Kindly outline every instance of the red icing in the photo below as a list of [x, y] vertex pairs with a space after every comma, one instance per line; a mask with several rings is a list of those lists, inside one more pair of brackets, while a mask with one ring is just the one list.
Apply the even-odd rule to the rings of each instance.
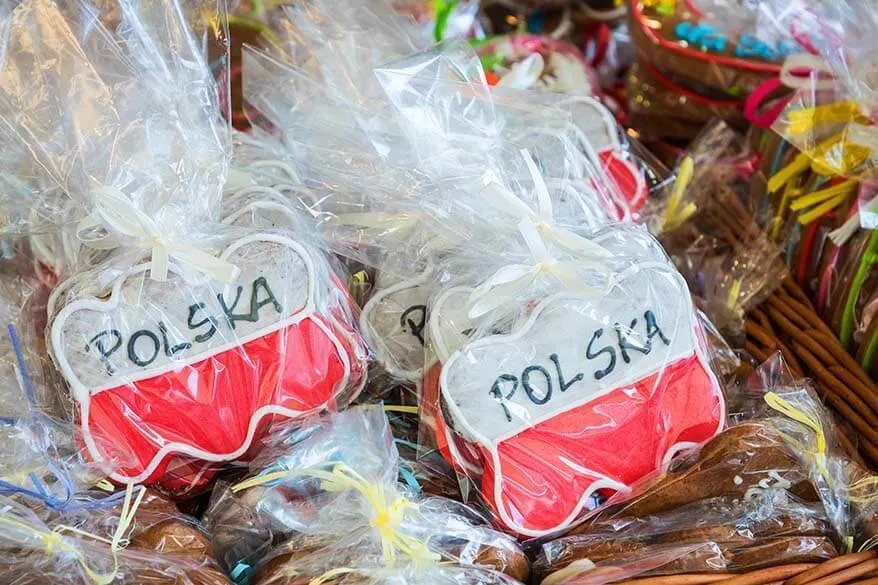
[[606, 172], [610, 175], [621, 193], [625, 198], [631, 213], [636, 213], [644, 206], [648, 195], [644, 180], [638, 169], [630, 162], [621, 157], [619, 153], [614, 150], [607, 150], [598, 154]]
[[[596, 481], [607, 480], [628, 486], [660, 470], [665, 457], [676, 444], [705, 442], [721, 430], [724, 413], [721, 394], [711, 376], [696, 355], [663, 367], [662, 371], [558, 415], [499, 443], [497, 447], [497, 461], [500, 468], [495, 468], [494, 457], [487, 445], [475, 446], [481, 451], [480, 464], [484, 466], [481, 484], [485, 500], [502, 522], [499, 506], [514, 525], [508, 528], [534, 535], [563, 528], [570, 515], [576, 516], [583, 495], [591, 491]], [[425, 399], [438, 390], [437, 376], [431, 372], [425, 383]], [[495, 482], [499, 482], [500, 500], [495, 497]], [[444, 425], [440, 414], [437, 418], [437, 431]], [[565, 460], [587, 470], [572, 468]]]
[[[123, 462], [117, 476], [136, 477], [146, 469], [164, 444], [176, 442], [221, 459], [244, 448], [252, 418], [259, 409], [270, 406], [306, 413], [325, 406], [334, 407], [334, 399], [345, 374], [344, 364], [333, 339], [317, 323], [317, 317], [313, 317], [194, 363], [160, 375], [100, 392], [91, 396], [89, 418], [81, 423], [88, 425], [105, 458]], [[144, 483], [151, 483], [161, 480], [174, 456], [174, 451], [163, 456], [162, 461]], [[353, 378], [362, 373], [357, 359], [343, 337], [339, 336], [351, 363]], [[260, 422], [255, 437], [257, 441], [271, 420], [270, 414]], [[176, 485], [190, 481], [192, 477], [183, 477], [177, 472], [168, 481]]]

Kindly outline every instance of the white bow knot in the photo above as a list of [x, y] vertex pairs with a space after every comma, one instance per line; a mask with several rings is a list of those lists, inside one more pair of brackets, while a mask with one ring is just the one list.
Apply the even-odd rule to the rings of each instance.
[[[170, 241], [162, 234], [157, 223], [144, 212], [138, 208], [119, 190], [109, 187], [102, 187], [91, 192], [95, 208], [93, 213], [78, 224], [77, 235], [84, 244], [94, 249], [107, 250], [125, 246], [151, 250], [150, 275], [154, 280], [163, 282], [167, 280], [171, 258], [177, 260], [179, 270], [191, 269], [207, 275], [220, 282], [229, 283], [236, 280], [240, 271], [235, 265], [188, 244]], [[87, 235], [100, 226], [108, 232], [96, 237]]]

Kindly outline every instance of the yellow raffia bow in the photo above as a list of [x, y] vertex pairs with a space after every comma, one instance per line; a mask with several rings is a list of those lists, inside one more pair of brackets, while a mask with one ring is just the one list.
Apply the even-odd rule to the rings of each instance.
[[[81, 567], [85, 575], [96, 585], [108, 585], [115, 580], [119, 565], [118, 558], [118, 553], [123, 547], [123, 538], [131, 524], [147, 490], [143, 487], [132, 505], [133, 485], [129, 484], [126, 489], [126, 493], [117, 528], [111, 540], [70, 526], [60, 525], [51, 530], [43, 530], [25, 522], [15, 520], [6, 516], [0, 516], [0, 526], [5, 526], [35, 537], [41, 541], [46, 555], [67, 554], [74, 558]], [[91, 567], [82, 550], [62, 535], [66, 533], [70, 533], [109, 545], [113, 560], [113, 571], [104, 575]]]
[[379, 483], [371, 482], [345, 464], [337, 463], [330, 472], [319, 469], [296, 469], [274, 472], [258, 476], [235, 485], [232, 489], [233, 493], [282, 480], [295, 477], [311, 477], [321, 480], [321, 490], [338, 493], [349, 491], [360, 492], [373, 512], [370, 524], [377, 532], [381, 540], [384, 563], [388, 566], [394, 566], [399, 553], [421, 563], [435, 563], [441, 557], [429, 549], [426, 542], [418, 540], [403, 532], [401, 528], [407, 512], [417, 510], [418, 506], [393, 489], [389, 490]]
[[[792, 163], [773, 176], [769, 182], [769, 192], [775, 192], [792, 177], [797, 176], [810, 166], [815, 173], [833, 176], [837, 175], [844, 176], [852, 172], [869, 159], [878, 144], [874, 136], [876, 129], [869, 126], [870, 121], [857, 103], [848, 101], [797, 110], [786, 115], [785, 134], [800, 148], [801, 152]], [[821, 134], [819, 128], [836, 129], [831, 135], [812, 147], [801, 143], [799, 139], [805, 136]], [[837, 126], [844, 126], [843, 131], [837, 131]]]
[[690, 157], [685, 157], [682, 161], [678, 170], [673, 192], [671, 196], [668, 200], [668, 205], [663, 215], [662, 224], [662, 232], [665, 233], [672, 231], [677, 228], [690, 218], [697, 210], [697, 206], [691, 202], [686, 203], [681, 210], [681, 206], [686, 189], [692, 180], [694, 172], [694, 160]]
[[811, 207], [810, 210], [799, 215], [798, 222], [803, 225], [808, 225], [832, 210], [840, 206], [859, 190], [859, 181], [850, 179], [836, 185], [815, 191], [806, 195], [799, 194], [790, 205], [791, 211], [801, 211]]
[[794, 406], [774, 392], [768, 392], [764, 399], [769, 407], [793, 420], [802, 424], [812, 430], [815, 435], [815, 449], [808, 449], [799, 443], [799, 447], [805, 452], [812, 456], [819, 471], [827, 482], [832, 482], [827, 465], [827, 443], [823, 427], [819, 420], [813, 416]]

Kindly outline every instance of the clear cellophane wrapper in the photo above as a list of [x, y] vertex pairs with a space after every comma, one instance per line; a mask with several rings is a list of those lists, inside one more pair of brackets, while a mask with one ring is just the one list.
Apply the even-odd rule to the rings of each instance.
[[721, 121], [705, 128], [678, 164], [676, 184], [669, 189], [669, 196], [651, 198], [644, 211], [645, 222], [659, 239], [687, 281], [699, 307], [724, 334], [733, 338], [743, 332], [743, 319], [746, 312], [756, 307], [777, 289], [789, 273], [781, 258], [781, 252], [757, 224], [748, 218], [733, 218], [737, 222], [749, 222], [742, 231], [747, 236], [731, 241], [716, 229], [723, 221], [713, 221], [725, 215], [723, 200], [737, 200], [747, 184], [741, 177], [742, 146], [736, 133]]
[[[592, 98], [567, 100], [561, 96], [519, 96], [516, 92], [488, 89], [478, 58], [469, 46], [457, 44], [410, 57], [376, 72], [387, 97], [369, 99], [354, 87], [342, 103], [323, 77], [333, 68], [322, 65], [334, 57], [323, 54], [318, 62], [322, 77], [315, 82], [303, 68], [293, 67], [294, 55], [288, 52], [285, 64], [268, 51], [245, 54], [246, 98], [283, 134], [283, 142], [291, 156], [303, 162], [301, 181], [314, 195], [310, 214], [319, 220], [323, 236], [338, 254], [376, 269], [371, 296], [363, 310], [363, 331], [382, 366], [397, 380], [409, 382], [420, 380], [424, 364], [423, 334], [435, 265], [469, 255], [464, 244], [499, 223], [513, 230], [519, 210], [504, 210], [510, 203], [490, 204], [471, 197], [448, 199], [451, 191], [477, 195], [494, 176], [513, 177], [503, 196], [514, 192], [534, 202], [531, 174], [522, 150], [543, 164], [559, 215], [575, 226], [597, 227], [619, 217], [631, 217], [628, 201], [607, 176], [613, 171], [626, 182], [634, 202], [641, 205], [650, 186], [634, 162], [609, 113]], [[379, 148], [390, 127], [396, 132], [396, 151]], [[431, 111], [428, 118], [409, 120], [419, 109]], [[291, 23], [301, 23], [302, 13], [289, 13]], [[414, 63], [420, 65], [413, 77], [404, 72]], [[302, 136], [316, 136], [316, 143], [302, 144]], [[311, 127], [317, 119], [322, 122], [319, 130]], [[462, 213], [466, 221], [454, 221]]]
[[3, 68], [1, 119], [32, 157], [29, 168], [40, 169], [41, 179], [59, 189], [30, 191], [34, 207], [50, 209], [46, 219], [71, 232], [81, 248], [96, 251], [54, 290], [48, 301], [47, 348], [67, 384], [90, 456], [99, 463], [120, 460], [127, 462], [111, 471], [114, 481], [156, 484], [176, 494], [193, 490], [208, 482], [217, 463], [241, 458], [274, 418], [297, 418], [350, 403], [364, 385], [366, 352], [356, 330], [355, 311], [342, 279], [334, 272], [318, 239], [308, 234], [302, 221], [278, 225], [258, 212], [263, 202], [257, 195], [224, 209], [220, 205], [230, 154], [229, 131], [221, 116], [215, 79], [205, 60], [206, 37], [215, 34], [198, 7], [170, 2], [147, 6], [120, 2], [120, 21], [114, 31], [93, 23], [89, 5], [62, 10], [42, 0], [19, 4], [9, 18], [9, 48]]
[[[875, 155], [876, 135], [873, 124], [878, 98], [878, 85], [873, 64], [878, 46], [872, 37], [878, 18], [871, 3], [863, 0], [840, 3], [822, 3], [799, 0], [793, 2], [767, 2], [761, 9], [761, 28], [768, 34], [793, 33], [814, 56], [788, 65], [791, 73], [800, 73], [789, 82], [798, 89], [772, 128], [797, 148], [803, 155], [796, 161], [799, 173], [810, 164], [814, 171], [828, 176], [870, 180], [875, 178], [876, 159]], [[874, 230], [878, 206], [873, 198], [858, 202], [860, 225]]]
[[[208, 538], [196, 520], [179, 512], [175, 505], [153, 490], [132, 486], [116, 491], [105, 479], [104, 471], [93, 462], [83, 448], [81, 435], [75, 425], [35, 412], [10, 425], [1, 427], [3, 437], [0, 457], [0, 580], [10, 583], [67, 583], [74, 585], [144, 584], [169, 585], [226, 585], [230, 583], [216, 564]], [[113, 461], [112, 465], [125, 465], [124, 461]]]
[[[487, 92], [474, 74], [468, 84], [437, 83], [443, 69], [456, 62], [470, 63], [464, 51], [448, 49], [413, 57], [378, 72], [429, 175], [445, 178], [459, 196], [429, 208], [446, 224], [469, 235], [438, 269], [432, 279], [425, 339], [427, 351], [421, 401], [422, 451], [438, 450], [466, 479], [498, 522], [512, 532], [535, 537], [565, 529], [601, 503], [607, 492], [629, 491], [625, 482], [662, 467], [680, 447], [678, 438], [694, 445], [712, 437], [723, 426], [724, 410], [720, 388], [706, 361], [706, 345], [684, 282], [645, 228], [614, 223], [610, 213], [603, 222], [582, 223], [583, 213], [569, 202], [600, 200], [600, 189], [620, 196], [619, 186], [586, 154], [578, 169], [572, 166], [564, 130], [576, 136], [575, 148], [594, 152], [600, 132], [588, 133], [575, 124], [588, 120], [597, 126], [599, 118], [582, 116], [565, 125], [556, 112], [552, 143], [537, 143], [532, 150], [516, 142], [515, 118], [504, 116], [518, 103], [512, 92]], [[630, 412], [651, 403], [664, 422], [656, 426], [646, 411], [613, 419], [613, 424], [599, 425], [602, 400]], [[616, 388], [632, 385], [643, 390], [628, 406]], [[678, 426], [671, 401], [689, 405]], [[620, 447], [612, 453], [596, 445], [612, 442]], [[628, 426], [626, 431], [604, 437], [601, 432]], [[478, 66], [457, 66], [456, 71], [478, 71]], [[539, 116], [541, 111], [530, 105], [530, 116]], [[544, 105], [546, 113], [564, 109]], [[525, 494], [542, 493], [538, 501]]]
[[597, 75], [578, 48], [568, 42], [546, 35], [514, 34], [506, 36], [493, 37], [477, 43], [475, 47], [485, 69], [489, 84], [513, 89], [544, 91], [574, 96], [599, 96], [601, 89]]
[[[126, 508], [120, 498], [115, 499], [116, 504], [90, 508], [74, 512], [48, 512], [43, 508], [2, 496], [3, 510], [0, 519], [3, 530], [0, 539], [0, 577], [6, 582], [34, 584], [47, 583], [67, 583], [74, 585], [144, 584], [167, 585], [229, 585], [230, 581], [217, 566], [207, 537], [194, 519], [179, 513], [173, 504], [145, 488], [135, 488]], [[133, 513], [133, 518], [122, 519], [129, 510]]]
[[251, 583], [285, 585], [361, 571], [382, 574], [381, 569], [411, 567], [400, 574], [442, 574], [445, 565], [475, 566], [506, 573], [510, 581], [527, 580], [530, 563], [514, 539], [492, 528], [479, 514], [457, 501], [424, 494], [416, 495], [398, 479], [400, 461], [383, 408], [379, 405], [360, 407], [314, 420], [312, 426], [294, 431], [278, 429], [251, 464], [251, 473], [235, 485], [218, 484], [205, 517], [221, 562], [232, 572], [251, 574]]
[[646, 483], [637, 497], [614, 506], [561, 538], [540, 544], [534, 569], [543, 584], [592, 584], [639, 577], [693, 573], [735, 573], [804, 562], [822, 562], [842, 553], [868, 549], [876, 530], [865, 493], [873, 477], [846, 453], [837, 440], [837, 428], [806, 380], [794, 380], [779, 354], [761, 366], [748, 381], [730, 393], [730, 427], [701, 449], [678, 460], [666, 475]]

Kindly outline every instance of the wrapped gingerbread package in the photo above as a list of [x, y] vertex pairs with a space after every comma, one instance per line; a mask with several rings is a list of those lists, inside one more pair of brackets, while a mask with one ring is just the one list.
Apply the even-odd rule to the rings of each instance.
[[121, 22], [114, 32], [94, 25], [83, 40], [77, 34], [90, 13], [65, 14], [52, 4], [39, 0], [18, 5], [9, 19], [9, 49], [3, 68], [3, 120], [27, 148], [47, 179], [62, 187], [34, 204], [51, 207], [60, 221], [73, 225], [81, 245], [106, 252], [100, 264], [81, 268], [58, 287], [51, 300], [47, 336], [50, 355], [68, 386], [89, 455], [97, 462], [124, 460], [111, 477], [123, 483], [160, 483], [170, 491], [187, 491], [208, 478], [210, 465], [243, 457], [272, 419], [301, 417], [349, 403], [362, 387], [365, 364], [355, 327], [325, 253], [302, 233], [220, 225], [220, 201], [229, 158], [229, 133], [219, 113], [216, 85], [194, 31], [203, 28], [197, 9], [191, 14], [175, 3], [144, 6], [120, 2]]
[[869, 65], [875, 44], [869, 37], [875, 15], [868, 3], [832, 4], [798, 2], [788, 6], [770, 2], [764, 9], [769, 31], [800, 31], [814, 49], [812, 56], [787, 59], [782, 82], [798, 89], [790, 99], [775, 106], [766, 121], [774, 133], [754, 133], [754, 150], [761, 159], [749, 192], [751, 210], [784, 252], [797, 283], [808, 295], [817, 311], [860, 365], [874, 377], [876, 339], [874, 318], [876, 272], [874, 254], [878, 240], [874, 235], [876, 201], [873, 184], [874, 165], [870, 135], [874, 80]]
[[458, 502], [441, 497], [417, 495], [399, 481], [400, 459], [381, 405], [356, 408], [314, 420], [313, 425], [293, 432], [277, 428], [250, 466], [252, 473], [234, 485], [219, 484], [205, 517], [218, 554], [232, 575], [250, 575], [250, 583], [273, 584], [295, 584], [348, 576], [339, 583], [380, 583], [386, 581], [356, 580], [359, 573], [382, 575], [385, 568], [388, 582], [394, 582], [392, 569], [401, 569], [399, 575], [424, 573], [413, 582], [428, 582], [427, 575], [448, 573], [451, 583], [455, 575], [505, 573], [506, 577], [494, 576], [498, 583], [527, 581], [530, 563], [514, 539], [494, 529], [477, 512]]
[[[3, 439], [0, 451], [0, 498], [3, 502], [0, 517], [0, 578], [5, 583], [39, 584], [44, 583], [64, 583], [88, 585], [119, 583], [169, 585], [227, 585], [229, 581], [216, 564], [208, 538], [196, 519], [180, 513], [174, 504], [153, 490], [131, 486], [117, 491], [106, 481], [103, 469], [93, 462], [84, 448], [81, 434], [75, 425], [33, 411], [13, 424], [0, 427]], [[31, 385], [27, 371], [23, 370], [23, 384]]]
[[90, 585], [104, 584], [207, 585], [229, 585], [230, 581], [218, 568], [213, 558], [209, 542], [194, 520], [179, 513], [172, 503], [145, 488], [129, 488], [120, 499], [108, 496], [74, 512], [50, 513], [40, 506], [0, 496], [4, 504], [0, 520], [2, 526], [0, 576], [5, 582], [26, 584], [63, 583]]
[[[803, 51], [794, 34], [764, 35], [760, 9], [750, 3], [731, 0], [704, 0], [684, 2], [673, 0], [643, 1], [631, 2], [630, 27], [637, 54], [637, 61], [629, 79], [629, 102], [632, 126], [648, 139], [693, 139], [703, 125], [715, 116], [740, 129], [746, 128], [745, 105], [748, 96], [763, 90], [764, 83], [778, 77], [785, 57]], [[765, 96], [783, 95], [785, 89], [779, 83], [766, 91]]]
[[[708, 364], [702, 332], [684, 282], [646, 230], [629, 224], [582, 224], [580, 215], [562, 207], [570, 186], [581, 189], [584, 200], [596, 196], [591, 186], [618, 193], [599, 165], [589, 167], [585, 180], [572, 178], [560, 183], [540, 170], [555, 168], [563, 151], [532, 153], [501, 142], [493, 151], [483, 150], [459, 165], [431, 149], [440, 139], [446, 153], [476, 142], [475, 131], [507, 96], [489, 94], [472, 107], [478, 93], [435, 83], [434, 75], [413, 76], [403, 83], [407, 62], [379, 72], [431, 172], [446, 172], [460, 184], [457, 197], [438, 212], [455, 225], [473, 224], [473, 238], [465, 245], [470, 256], [458, 255], [459, 267], [446, 260], [434, 278], [425, 338], [430, 354], [421, 400], [423, 450], [437, 449], [471, 482], [494, 517], [509, 531], [525, 536], [542, 536], [568, 528], [614, 492], [629, 493], [632, 484], [663, 469], [680, 449], [708, 440], [723, 427], [725, 415], [721, 389]], [[503, 221], [478, 224], [503, 210]]]

